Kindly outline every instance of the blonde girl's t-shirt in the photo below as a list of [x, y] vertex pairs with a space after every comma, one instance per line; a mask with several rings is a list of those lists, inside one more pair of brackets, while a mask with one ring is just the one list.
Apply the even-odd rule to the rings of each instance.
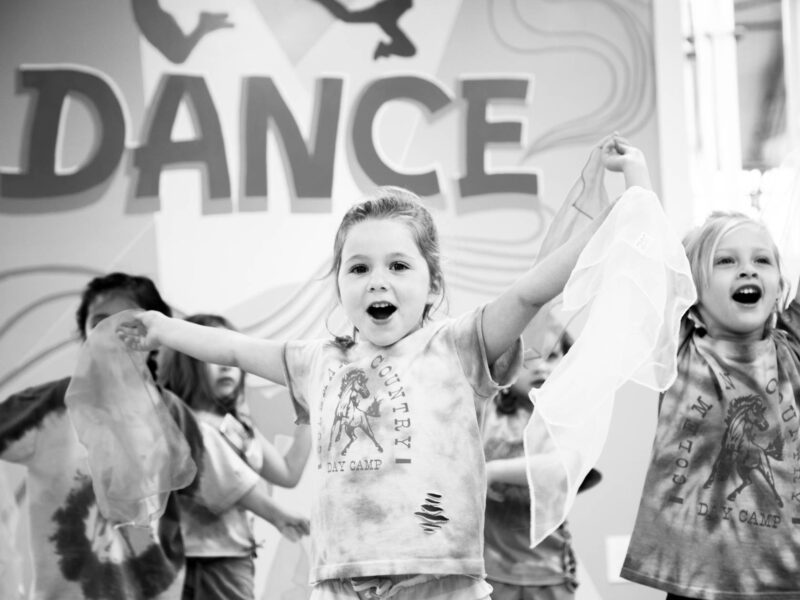
[[714, 600], [735, 600], [754, 598], [769, 600], [800, 598], [800, 424], [800, 305], [793, 301], [778, 326], [765, 339], [748, 343], [734, 343], [709, 337], [694, 313], [686, 317], [688, 336], [680, 348], [677, 379], [661, 398], [656, 436], [635, 527], [622, 571], [622, 577], [681, 596]]
[[312, 583], [328, 579], [415, 574], [484, 576], [482, 537], [485, 502], [485, 467], [476, 411], [501, 387], [514, 379], [522, 359], [520, 340], [490, 368], [487, 363], [482, 328], [482, 308], [461, 317], [429, 323], [391, 346], [377, 347], [363, 341], [345, 351], [328, 340], [287, 343], [285, 350], [286, 378], [300, 421], [311, 423], [314, 446], [311, 459], [317, 485], [311, 516], [312, 559], [310, 577]]

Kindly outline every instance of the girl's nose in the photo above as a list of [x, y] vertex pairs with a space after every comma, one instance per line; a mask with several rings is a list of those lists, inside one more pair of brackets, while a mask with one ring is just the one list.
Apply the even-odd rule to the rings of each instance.
[[385, 277], [384, 278], [383, 274], [376, 270], [373, 272], [369, 282], [369, 290], [371, 291], [386, 290], [387, 288]]
[[741, 269], [739, 276], [740, 278], [751, 277], [757, 277], [757, 270], [754, 266], [750, 265], [744, 265]]

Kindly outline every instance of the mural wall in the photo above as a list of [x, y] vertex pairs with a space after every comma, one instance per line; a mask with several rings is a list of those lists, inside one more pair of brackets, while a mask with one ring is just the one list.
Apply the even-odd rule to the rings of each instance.
[[[284, 340], [347, 330], [327, 274], [334, 230], [343, 211], [377, 184], [401, 185], [417, 191], [434, 213], [442, 234], [450, 313], [458, 313], [493, 297], [531, 264], [549, 222], [578, 173], [593, 142], [614, 129], [630, 137], [658, 164], [651, 4], [646, 0], [362, 0], [139, 0], [103, 2], [84, 0], [5, 0], [0, 6], [0, 400], [24, 387], [71, 373], [77, 350], [74, 316], [81, 287], [94, 275], [119, 270], [150, 275], [179, 314], [219, 311], [245, 332]], [[263, 527], [258, 579], [265, 598], [306, 598], [304, 545], [291, 545]], [[282, 390], [251, 378], [249, 393], [255, 415], [266, 435], [280, 444], [293, 427], [291, 410]], [[274, 491], [301, 507], [308, 495], [308, 476], [296, 491]], [[24, 475], [8, 468], [7, 477], [24, 507]]]

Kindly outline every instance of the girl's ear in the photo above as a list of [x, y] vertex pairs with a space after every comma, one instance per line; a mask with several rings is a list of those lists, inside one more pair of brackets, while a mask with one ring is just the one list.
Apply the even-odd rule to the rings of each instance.
[[436, 300], [441, 293], [442, 287], [440, 278], [432, 278], [428, 295], [428, 303], [431, 304]]

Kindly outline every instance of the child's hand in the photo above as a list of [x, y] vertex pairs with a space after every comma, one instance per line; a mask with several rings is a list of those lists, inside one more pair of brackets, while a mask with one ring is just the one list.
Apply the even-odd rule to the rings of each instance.
[[310, 523], [307, 518], [289, 513], [284, 511], [283, 514], [279, 515], [273, 523], [280, 533], [290, 541], [295, 542], [304, 536], [310, 534]]
[[133, 316], [131, 320], [119, 324], [116, 332], [119, 338], [129, 350], [138, 351], [149, 351], [157, 349], [160, 345], [155, 335], [154, 326], [156, 319], [165, 316], [156, 311], [146, 311]]
[[644, 156], [641, 150], [633, 146], [625, 139], [616, 134], [605, 139], [602, 145], [602, 154], [604, 166], [609, 170], [615, 172], [623, 172], [628, 165], [635, 164], [645, 164]]
[[649, 173], [644, 154], [640, 149], [632, 145], [625, 139], [616, 134], [609, 139], [606, 139], [602, 147], [602, 158], [604, 166], [610, 171], [624, 173], [627, 188], [636, 185], [647, 189], [651, 189]]

